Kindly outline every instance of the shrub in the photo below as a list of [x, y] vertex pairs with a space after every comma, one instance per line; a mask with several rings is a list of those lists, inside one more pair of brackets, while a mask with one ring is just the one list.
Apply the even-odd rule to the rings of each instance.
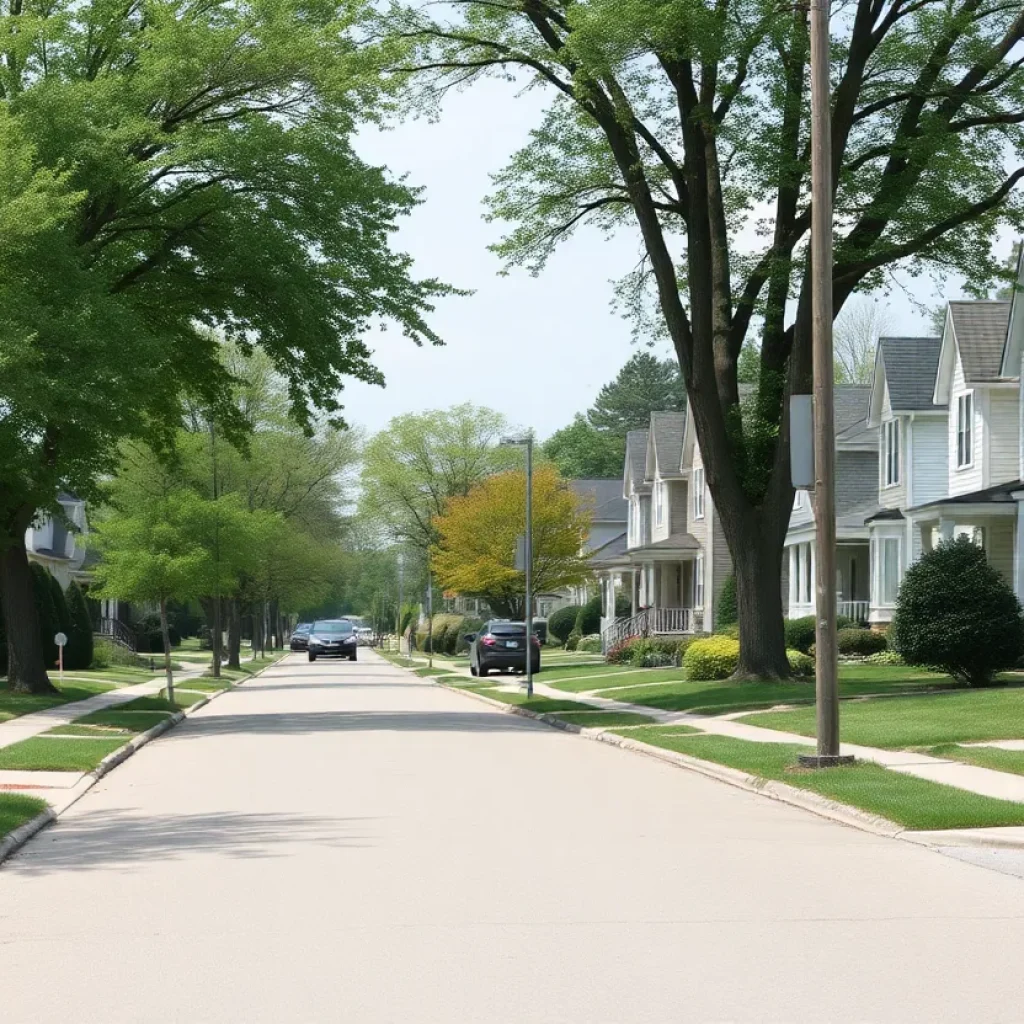
[[573, 631], [580, 609], [579, 605], [570, 605], [553, 612], [548, 619], [548, 632], [564, 645], [569, 635]]
[[800, 677], [813, 676], [815, 672], [815, 659], [809, 655], [796, 650], [787, 650], [787, 658], [789, 662], [790, 668], [794, 675]]
[[582, 636], [586, 636], [599, 632], [601, 621], [601, 598], [599, 594], [581, 606], [578, 612], [574, 630]]
[[[803, 653], [808, 653], [816, 638], [816, 616], [805, 616], [797, 618], [785, 620], [785, 637], [787, 649], [797, 650]], [[853, 624], [847, 616], [837, 616], [837, 628], [841, 630], [849, 627]]]
[[872, 655], [864, 659], [866, 664], [889, 665], [905, 665], [904, 659], [893, 650], [887, 650]]
[[64, 592], [55, 576], [49, 575], [48, 583], [49, 583], [58, 630], [70, 639], [71, 625], [71, 618]]
[[92, 623], [84, 593], [76, 582], [72, 581], [66, 593], [67, 604], [70, 620], [69, 642], [65, 651], [65, 667], [74, 670], [88, 669], [93, 662], [94, 648]]
[[738, 624], [738, 613], [735, 575], [731, 572], [724, 581], [715, 613], [715, 622], [716, 632], [723, 633], [725, 628]]
[[728, 637], [734, 639], [739, 639], [739, 627], [737, 623], [716, 627], [714, 634]]
[[49, 574], [43, 566], [33, 561], [30, 566], [33, 582], [33, 593], [38, 619], [40, 641], [42, 645], [44, 662], [47, 667], [55, 667], [57, 660], [57, 649], [52, 637], [59, 631], [59, 622], [53, 600]]
[[683, 662], [688, 679], [695, 681], [709, 681], [726, 679], [736, 671], [739, 658], [739, 641], [729, 637], [713, 636], [690, 644], [684, 655]]
[[839, 655], [850, 657], [866, 657], [886, 650], [888, 645], [885, 634], [867, 629], [848, 627], [838, 631], [837, 638]]
[[890, 633], [891, 646], [908, 664], [937, 667], [967, 685], [986, 685], [996, 672], [1014, 666], [1024, 650], [1024, 622], [1021, 607], [1011, 588], [987, 560], [983, 551], [964, 536], [941, 543], [908, 569], [898, 593], [896, 611]]
[[469, 650], [469, 643], [464, 639], [466, 635], [478, 633], [483, 628], [484, 622], [479, 618], [468, 618], [463, 619], [458, 632], [456, 646], [454, 653], [463, 653]]
[[7, 653], [7, 642], [3, 614], [2, 604], [0, 604], [0, 678], [7, 675], [8, 656]]
[[569, 651], [575, 651], [582, 635], [574, 629], [569, 635], [566, 641], [565, 649]]
[[577, 650], [582, 652], [593, 653], [600, 653], [602, 648], [602, 639], [600, 634], [592, 634], [580, 638], [577, 644]]

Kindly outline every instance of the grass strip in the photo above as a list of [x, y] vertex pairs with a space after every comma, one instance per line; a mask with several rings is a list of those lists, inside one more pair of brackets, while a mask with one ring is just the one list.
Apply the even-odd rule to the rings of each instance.
[[[613, 672], [607, 676], [601, 673], [584, 676], [573, 675], [566, 678], [549, 679], [545, 676], [544, 682], [554, 688], [567, 692], [579, 692], [602, 689], [602, 693], [613, 693], [615, 689], [660, 684], [684, 682], [683, 670], [676, 668], [652, 669], [629, 668]], [[610, 670], [614, 666], [605, 666]]]
[[1024, 776], [1024, 751], [1016, 750], [1006, 750], [994, 747], [967, 747], [954, 744], [943, 744], [925, 750], [929, 755], [980, 767]]
[[47, 809], [47, 804], [42, 800], [36, 798], [14, 793], [0, 793], [0, 838], [29, 821]]
[[[953, 693], [894, 698], [881, 701], [845, 702], [842, 707], [842, 737], [845, 742], [890, 749], [915, 748], [980, 741], [1024, 738], [1024, 689], [1013, 687], [1000, 689], [964, 690]], [[742, 720], [752, 725], [810, 736], [815, 736], [815, 711], [812, 707], [747, 716]]]
[[413, 670], [414, 674], [420, 677], [444, 677], [453, 676], [459, 674], [445, 668], [418, 668]]
[[531, 711], [549, 713], [571, 711], [602, 710], [589, 705], [576, 701], [549, 698], [545, 696], [535, 695], [529, 698], [525, 692], [482, 688], [478, 691], [487, 696], [507, 704], [518, 706]]
[[0, 682], [0, 723], [22, 716], [65, 704], [88, 699], [98, 694], [117, 688], [115, 684], [99, 680], [95, 681], [68, 683], [56, 694], [30, 694], [10, 691], [6, 681]]
[[57, 738], [47, 738], [40, 736], [22, 741], [0, 749], [0, 770], [43, 771], [89, 771], [96, 767], [104, 757], [123, 746], [125, 737], [106, 739], [84, 739], [75, 737]]
[[120, 736], [126, 739], [131, 737], [137, 730], [133, 727], [120, 728], [109, 725], [84, 725], [76, 723], [60, 726], [48, 731], [43, 735], [50, 736], [85, 737], [98, 738], [116, 738]]
[[862, 762], [851, 766], [820, 770], [800, 769], [796, 764], [798, 755], [809, 749], [797, 745], [754, 742], [710, 735], [682, 736], [673, 728], [648, 727], [629, 731], [622, 735], [703, 760], [721, 764], [759, 777], [783, 782], [794, 787], [815, 792], [829, 799], [875, 814], [912, 830], [933, 830], [1024, 825], [1024, 804], [995, 799], [889, 770], [877, 764]]
[[629, 712], [597, 710], [593, 711], [573, 711], [556, 713], [553, 717], [586, 728], [602, 728], [606, 727], [647, 725], [656, 721], [650, 717], [645, 715]]

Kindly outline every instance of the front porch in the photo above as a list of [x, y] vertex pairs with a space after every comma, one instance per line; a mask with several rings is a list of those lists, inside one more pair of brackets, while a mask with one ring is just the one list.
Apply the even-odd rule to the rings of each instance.
[[[841, 542], [837, 543], [837, 614], [859, 623], [868, 621], [870, 612], [870, 544], [867, 539]], [[788, 545], [786, 549], [788, 576], [788, 618], [797, 618], [816, 615], [816, 541], [810, 539]]]

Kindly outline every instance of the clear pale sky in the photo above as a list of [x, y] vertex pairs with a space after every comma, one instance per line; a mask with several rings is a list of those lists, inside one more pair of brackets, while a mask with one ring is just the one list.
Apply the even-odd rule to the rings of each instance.
[[[636, 350], [628, 324], [610, 308], [611, 284], [637, 262], [638, 240], [626, 232], [610, 241], [595, 232], [583, 231], [563, 246], [539, 278], [519, 270], [502, 278], [498, 259], [486, 247], [500, 237], [501, 225], [484, 223], [482, 200], [489, 190], [489, 175], [501, 169], [538, 121], [544, 94], [538, 91], [518, 96], [508, 84], [487, 82], [449, 97], [440, 122], [410, 121], [388, 132], [365, 131], [358, 140], [359, 155], [425, 188], [424, 203], [402, 225], [394, 244], [414, 257], [416, 274], [438, 277], [475, 294], [441, 301], [431, 322], [447, 345], [420, 349], [394, 331], [371, 336], [376, 362], [388, 379], [386, 389], [351, 383], [343, 395], [348, 422], [376, 432], [393, 416], [469, 401], [501, 410], [520, 426], [532, 427], [542, 439], [590, 406], [598, 390]], [[887, 307], [889, 333], [922, 333], [926, 325], [915, 304], [897, 289], [878, 300]], [[910, 286], [920, 301], [936, 301], [931, 283], [913, 282]], [[654, 350], [668, 356], [667, 345]]]

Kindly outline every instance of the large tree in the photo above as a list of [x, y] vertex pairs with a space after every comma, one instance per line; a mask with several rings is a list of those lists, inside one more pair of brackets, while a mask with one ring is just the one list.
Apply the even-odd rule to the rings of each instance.
[[[649, 285], [658, 328], [672, 341], [683, 374], [710, 488], [735, 565], [741, 640], [739, 675], [788, 675], [781, 610], [781, 552], [794, 496], [789, 475], [788, 397], [811, 389], [811, 335], [808, 64], [807, 7], [759, 0], [465, 0], [453, 5], [394, 6], [386, 17], [395, 37], [411, 46], [401, 65], [430, 101], [446, 89], [481, 75], [514, 76], [547, 88], [552, 98], [545, 119], [498, 180], [490, 212], [512, 226], [498, 250], [511, 263], [540, 268], [557, 245], [585, 222], [610, 231], [625, 225], [640, 232], [643, 258], [632, 280], [638, 310]], [[1002, 224], [1021, 224], [1024, 139], [1024, 8], [1002, 0], [855, 0], [832, 20], [832, 164], [836, 209], [833, 287], [837, 313], [856, 289], [871, 290], [895, 263], [919, 273], [937, 264], [980, 282], [994, 275], [991, 241]], [[760, 332], [758, 385], [753, 399], [740, 408], [737, 368], [744, 341]]]
[[599, 430], [592, 426], [582, 414], [577, 414], [572, 423], [555, 432], [543, 443], [543, 453], [558, 469], [563, 476], [574, 479], [589, 478], [611, 478], [620, 476], [623, 471], [626, 444], [624, 435]]
[[521, 463], [521, 455], [514, 449], [499, 446], [509, 428], [505, 417], [493, 410], [466, 404], [443, 410], [399, 416], [367, 443], [364, 454], [360, 515], [366, 527], [420, 555], [425, 555], [436, 541], [434, 517], [443, 514], [451, 497], [464, 496], [485, 477]]
[[367, 66], [352, 40], [361, 0], [49, 0], [13, 0], [4, 7], [0, 37], [0, 376], [0, 574], [11, 649], [12, 685], [40, 691], [49, 685], [34, 633], [23, 534], [38, 510], [52, 507], [59, 486], [94, 498], [96, 480], [113, 467], [119, 440], [145, 434], [159, 446], [180, 420], [183, 395], [214, 411], [223, 430], [241, 430], [231, 399], [230, 373], [220, 359], [215, 328], [236, 339], [243, 350], [262, 348], [287, 380], [290, 411], [303, 424], [317, 407], [336, 417], [345, 378], [382, 382], [363, 337], [369, 327], [393, 321], [413, 340], [437, 341], [424, 320], [433, 296], [447, 289], [411, 278], [409, 259], [388, 244], [398, 219], [416, 203], [416, 191], [359, 160], [350, 143], [357, 122], [386, 107], [378, 72]]
[[[466, 496], [451, 498], [446, 512], [434, 520], [439, 542], [432, 559], [440, 586], [464, 595], [484, 598], [495, 613], [521, 619], [525, 614], [524, 572], [516, 567], [517, 540], [525, 532], [525, 473], [518, 471], [495, 474], [471, 489]], [[533, 593], [544, 593], [583, 583], [592, 577], [588, 559], [582, 553], [593, 512], [567, 487], [553, 467], [542, 467], [533, 474]]]

